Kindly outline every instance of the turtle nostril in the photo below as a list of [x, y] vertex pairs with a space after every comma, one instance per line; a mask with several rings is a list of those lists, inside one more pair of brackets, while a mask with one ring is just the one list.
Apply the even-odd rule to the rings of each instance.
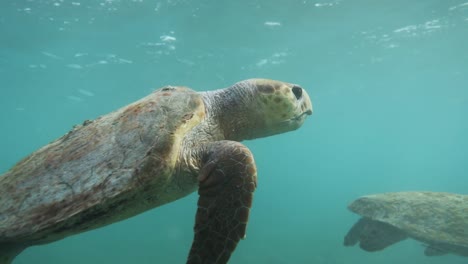
[[298, 86], [293, 86], [292, 91], [294, 94], [296, 98], [297, 99], [299, 100], [302, 96], [302, 88]]

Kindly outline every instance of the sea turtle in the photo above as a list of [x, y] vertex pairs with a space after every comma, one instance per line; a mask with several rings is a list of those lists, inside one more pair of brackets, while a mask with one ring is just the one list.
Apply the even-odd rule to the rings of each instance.
[[344, 241], [344, 245], [352, 246], [358, 243], [363, 250], [371, 252], [381, 250], [391, 245], [407, 238], [412, 238], [425, 244], [425, 255], [430, 256], [442, 255], [450, 253], [468, 257], [468, 195], [437, 192], [396, 192], [364, 196], [351, 203], [348, 208], [352, 211], [362, 216], [346, 235]]
[[194, 229], [194, 238], [187, 263], [226, 263], [238, 242], [244, 236], [257, 179], [256, 165], [249, 149], [238, 141], [263, 137], [294, 130], [300, 127], [308, 115], [312, 115], [312, 104], [306, 91], [298, 85], [266, 79], [252, 79], [239, 82], [230, 87], [213, 91], [197, 92], [185, 87], [164, 87], [129, 105], [108, 114], [74, 127], [70, 132], [38, 150], [22, 160], [0, 177], [0, 264], [10, 263], [19, 253], [29, 246], [53, 242], [62, 238], [119, 221], [186, 196], [198, 189], [199, 197]]

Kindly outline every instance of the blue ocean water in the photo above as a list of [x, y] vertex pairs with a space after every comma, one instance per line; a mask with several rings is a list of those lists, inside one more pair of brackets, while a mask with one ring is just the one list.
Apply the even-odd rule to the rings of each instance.
[[[382, 192], [413, 190], [443, 191], [468, 194], [468, 2], [464, 0], [320, 0], [189, 1], [185, 0], [150, 1], [146, 0], [19, 0], [0, 2], [0, 9], [0, 171], [6, 171], [21, 158], [65, 133], [74, 125], [106, 113], [132, 102], [165, 85], [184, 85], [200, 91], [226, 87], [240, 80], [255, 77], [271, 78], [300, 84], [308, 91], [314, 104], [314, 113], [299, 131], [245, 142], [255, 155], [259, 174], [259, 186], [256, 192], [246, 240], [242, 240], [229, 263], [257, 264], [312, 263], [320, 264], [365, 263], [459, 264], [468, 262], [466, 258], [451, 255], [430, 258], [423, 255], [423, 247], [419, 241], [407, 240], [377, 253], [364, 252], [357, 247], [347, 248], [342, 245], [344, 235], [358, 218], [345, 207], [360, 195]], [[184, 263], [191, 244], [197, 194], [193, 195], [122, 222], [46, 245], [29, 248], [16, 258], [15, 264], [42, 263]]]

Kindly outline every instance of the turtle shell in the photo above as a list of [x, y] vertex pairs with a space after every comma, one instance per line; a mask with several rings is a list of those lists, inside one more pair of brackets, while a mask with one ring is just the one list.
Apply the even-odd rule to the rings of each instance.
[[348, 206], [350, 210], [362, 216], [385, 223], [398, 228], [406, 233], [411, 237], [431, 245], [441, 244], [464, 248], [468, 248], [468, 196], [457, 194], [437, 192], [398, 192], [394, 193], [387, 193], [364, 196], [356, 200]]
[[181, 140], [188, 131], [200, 122], [206, 112], [201, 95], [192, 90], [182, 87], [164, 87], [141, 99], [121, 109], [74, 127], [70, 132], [23, 159], [10, 170], [0, 177], [0, 243], [21, 242], [32, 244], [49, 242], [76, 233], [124, 219], [174, 199], [168, 191], [164, 189], [173, 174], [180, 148]]

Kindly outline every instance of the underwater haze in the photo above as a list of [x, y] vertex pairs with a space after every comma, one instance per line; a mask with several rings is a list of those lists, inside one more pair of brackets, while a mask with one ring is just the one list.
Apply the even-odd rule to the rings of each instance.
[[[241, 80], [255, 77], [276, 79], [299, 84], [307, 90], [314, 105], [314, 113], [299, 130], [271, 137], [244, 142], [254, 154], [258, 167], [258, 184], [245, 240], [240, 242], [230, 261], [235, 264], [331, 264], [366, 263], [457, 264], [468, 263], [468, 258], [452, 255], [425, 257], [422, 243], [408, 239], [379, 252], [369, 253], [355, 247], [343, 247], [343, 237], [359, 217], [348, 210], [346, 205], [360, 196], [373, 193], [416, 190], [439, 191], [468, 194], [468, 0], [230, 0], [153, 0], [5, 0], [0, 3], [0, 172], [5, 172], [20, 159], [69, 131], [73, 126], [126, 105], [165, 85], [184, 85], [199, 91], [223, 88]], [[28, 248], [15, 259], [14, 264], [141, 263], [185, 263], [191, 245], [198, 194], [187, 197], [110, 226], [67, 238], [51, 244]]]

